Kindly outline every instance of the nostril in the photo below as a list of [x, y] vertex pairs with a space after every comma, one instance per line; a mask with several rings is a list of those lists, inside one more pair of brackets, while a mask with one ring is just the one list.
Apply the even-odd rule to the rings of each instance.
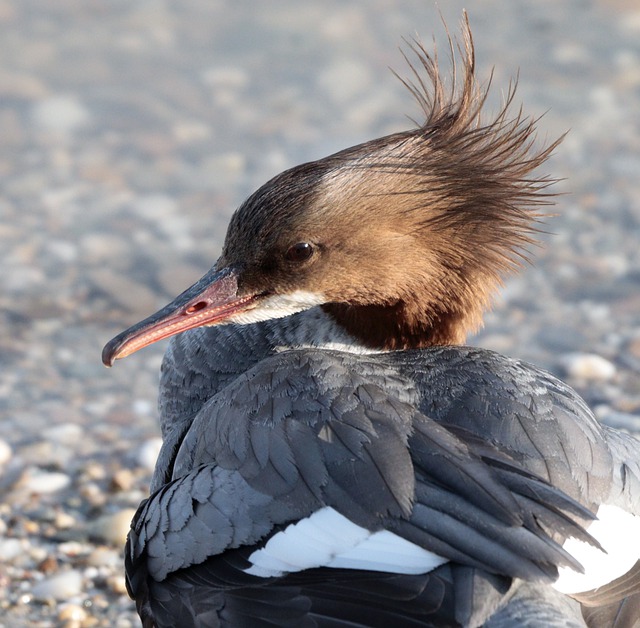
[[194, 313], [201, 310], [207, 306], [207, 304], [205, 301], [201, 301], [197, 303], [186, 308], [184, 312], [185, 314], [189, 314]]

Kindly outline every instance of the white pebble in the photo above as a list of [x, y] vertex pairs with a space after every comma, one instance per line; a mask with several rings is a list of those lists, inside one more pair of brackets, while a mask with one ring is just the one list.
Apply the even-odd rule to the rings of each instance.
[[125, 579], [123, 575], [115, 574], [111, 575], [107, 578], [107, 584], [110, 590], [120, 595], [126, 595], [127, 591]]
[[5, 441], [0, 439], [0, 465], [7, 463], [11, 459], [12, 455], [12, 450], [9, 444]]
[[154, 406], [149, 400], [145, 399], [137, 399], [133, 402], [132, 407], [135, 413], [142, 416], [146, 416], [151, 414], [154, 410]]
[[53, 441], [57, 443], [66, 444], [77, 444], [82, 437], [83, 433], [83, 430], [81, 426], [73, 423], [62, 423], [43, 430], [42, 434], [45, 439], [49, 441]]
[[564, 356], [561, 361], [562, 365], [566, 370], [570, 377], [578, 379], [594, 381], [607, 381], [613, 378], [616, 374], [616, 368], [614, 364], [608, 360], [596, 354], [579, 353], [575, 353]]
[[136, 461], [139, 466], [152, 471], [155, 467], [156, 462], [162, 445], [162, 438], [153, 438], [144, 442], [138, 449], [136, 457]]
[[121, 551], [120, 549], [116, 550], [105, 547], [97, 547], [88, 555], [86, 560], [88, 565], [92, 567], [101, 567], [120, 568], [122, 563]]
[[28, 549], [28, 556], [30, 561], [37, 564], [41, 563], [48, 558], [50, 554], [47, 548], [35, 545], [31, 545]]
[[170, 196], [162, 194], [151, 194], [153, 195], [141, 196], [132, 201], [132, 210], [139, 215], [152, 221], [160, 227], [162, 227], [162, 222], [167, 218], [175, 216], [178, 211], [178, 205], [175, 199]]
[[361, 63], [353, 61], [344, 61], [340, 61], [328, 66], [325, 70], [320, 73], [317, 81], [322, 90], [330, 96], [336, 103], [343, 104], [355, 98], [366, 91], [370, 87], [371, 81], [371, 76], [368, 67]]
[[13, 538], [6, 539], [0, 539], [0, 562], [9, 562], [24, 552], [24, 546], [22, 540]]
[[72, 541], [67, 541], [58, 545], [58, 550], [63, 554], [70, 557], [74, 557], [83, 554], [87, 552], [91, 546], [84, 542], [75, 541], [71, 540]]
[[88, 615], [85, 609], [76, 604], [64, 604], [60, 606], [58, 614], [58, 620], [64, 623], [73, 625], [77, 623], [81, 623], [87, 619]]
[[32, 468], [25, 472], [18, 484], [19, 488], [30, 493], [47, 494], [61, 490], [67, 487], [71, 482], [71, 478], [66, 474], [59, 472], [48, 472]]
[[124, 509], [116, 513], [103, 516], [92, 522], [88, 526], [89, 535], [102, 541], [119, 547], [125, 544], [127, 535], [129, 531], [131, 522], [136, 511], [135, 509]]
[[73, 97], [67, 96], [55, 96], [43, 100], [36, 104], [33, 109], [33, 119], [36, 125], [45, 130], [64, 133], [71, 133], [84, 126], [89, 122], [90, 118], [89, 112], [79, 100]]
[[65, 572], [57, 574], [38, 583], [33, 587], [32, 592], [35, 599], [40, 601], [44, 601], [52, 599], [57, 600], [67, 600], [71, 597], [80, 594], [83, 580], [80, 572], [74, 570], [70, 570]]

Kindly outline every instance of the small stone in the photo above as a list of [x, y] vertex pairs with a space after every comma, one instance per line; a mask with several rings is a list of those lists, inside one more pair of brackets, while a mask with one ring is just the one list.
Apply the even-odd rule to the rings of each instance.
[[81, 426], [73, 423], [65, 423], [45, 429], [42, 433], [43, 437], [48, 441], [54, 441], [54, 442], [68, 445], [77, 443], [83, 437], [83, 430]]
[[162, 445], [162, 438], [153, 438], [144, 442], [138, 449], [136, 457], [136, 461], [139, 466], [152, 471], [155, 467], [156, 462]]
[[89, 567], [101, 567], [120, 568], [122, 563], [121, 550], [116, 550], [102, 546], [93, 550], [87, 557], [86, 562]]
[[29, 557], [32, 562], [37, 564], [45, 560], [49, 554], [48, 548], [41, 546], [31, 545], [28, 549]]
[[135, 479], [131, 470], [127, 469], [120, 469], [114, 473], [111, 483], [112, 488], [116, 491], [126, 491], [130, 489], [133, 485]]
[[86, 482], [79, 487], [79, 493], [83, 499], [85, 501], [95, 508], [102, 507], [106, 503], [108, 496], [96, 482]]
[[74, 626], [83, 622], [89, 617], [85, 609], [78, 605], [74, 604], [65, 604], [60, 607], [58, 614], [58, 620], [64, 623], [66, 628], [70, 626]]
[[202, 73], [202, 80], [207, 84], [218, 89], [224, 87], [230, 87], [236, 89], [243, 89], [250, 81], [250, 77], [246, 70], [242, 68], [233, 66], [225, 66], [221, 67], [216, 67], [209, 69]]
[[88, 549], [90, 546], [86, 543], [78, 541], [72, 540], [58, 544], [58, 549], [60, 553], [65, 555], [69, 557], [75, 557], [87, 553]]
[[84, 468], [84, 475], [91, 480], [103, 480], [106, 476], [106, 471], [104, 465], [93, 462], [89, 462]]
[[99, 568], [92, 566], [88, 566], [83, 570], [83, 575], [86, 580], [92, 581], [99, 577], [100, 572]]
[[67, 529], [73, 527], [76, 523], [76, 519], [71, 515], [67, 513], [62, 511], [57, 511], [55, 517], [54, 524], [57, 529]]
[[323, 71], [319, 75], [317, 81], [322, 90], [329, 95], [335, 103], [343, 105], [354, 99], [359, 95], [365, 93], [371, 84], [371, 76], [368, 67], [361, 63], [354, 61], [348, 61], [340, 60], [330, 65]]
[[124, 238], [114, 234], [99, 232], [101, 233], [90, 233], [82, 237], [80, 241], [81, 255], [87, 261], [93, 263], [110, 263], [116, 268], [118, 260], [126, 259], [129, 252], [128, 244]]
[[45, 97], [47, 92], [45, 85], [36, 77], [32, 75], [12, 73], [4, 71], [0, 74], [0, 95], [4, 101], [8, 101], [9, 99], [34, 100]]
[[115, 593], [121, 595], [126, 595], [127, 591], [125, 579], [122, 575], [110, 575], [106, 580], [108, 587]]
[[35, 599], [40, 601], [55, 600], [62, 601], [81, 593], [83, 580], [81, 573], [75, 570], [69, 570], [46, 579], [39, 582], [33, 586], [32, 593]]
[[175, 123], [172, 128], [172, 134], [179, 143], [184, 144], [206, 141], [211, 137], [212, 133], [211, 127], [198, 121], [186, 120], [182, 120]]
[[95, 285], [102, 291], [108, 294], [115, 304], [128, 310], [145, 312], [156, 310], [158, 303], [158, 299], [156, 294], [146, 286], [124, 275], [113, 271], [108, 267], [102, 267], [100, 268], [92, 269], [88, 274]]
[[0, 562], [4, 563], [9, 562], [24, 552], [23, 541], [19, 539], [10, 538], [6, 539], [0, 539]]
[[640, 358], [640, 338], [633, 338], [629, 343], [627, 347], [627, 352], [634, 356], [636, 358]]
[[137, 399], [133, 401], [132, 406], [133, 411], [138, 415], [142, 416], [146, 416], [150, 415], [153, 411], [154, 406], [149, 400], [145, 399]]
[[45, 131], [49, 131], [65, 133], [71, 133], [86, 125], [90, 119], [89, 112], [79, 100], [73, 97], [67, 96], [56, 96], [44, 99], [36, 104], [33, 108], [32, 113], [34, 123]]
[[113, 514], [103, 516], [88, 525], [88, 532], [92, 537], [115, 546], [120, 546], [124, 545], [128, 533], [130, 529], [130, 525], [136, 511], [135, 509], [124, 509]]
[[23, 530], [25, 534], [32, 536], [36, 536], [41, 534], [40, 526], [37, 521], [28, 520], [24, 520], [22, 523]]
[[65, 468], [71, 461], [74, 454], [73, 449], [60, 443], [43, 440], [26, 445], [20, 448], [18, 452], [21, 458], [35, 467], [47, 465], [54, 465], [60, 468]]
[[58, 562], [54, 556], [49, 555], [38, 564], [38, 568], [42, 573], [47, 574], [55, 572], [59, 568]]
[[579, 353], [565, 355], [561, 360], [561, 364], [565, 369], [568, 375], [573, 378], [590, 381], [607, 381], [611, 379], [615, 376], [617, 371], [615, 365], [611, 362], [600, 356], [595, 354]]
[[141, 216], [151, 221], [155, 224], [159, 221], [158, 227], [163, 227], [165, 220], [176, 215], [178, 211], [178, 206], [175, 199], [165, 194], [153, 194], [139, 197], [132, 201], [132, 210]]
[[12, 456], [12, 450], [9, 444], [5, 441], [0, 439], [0, 465], [6, 464], [10, 460]]
[[45, 494], [54, 493], [67, 487], [71, 483], [71, 479], [67, 474], [60, 472], [50, 472], [32, 468], [24, 473], [19, 482], [18, 487], [23, 490], [30, 493]]

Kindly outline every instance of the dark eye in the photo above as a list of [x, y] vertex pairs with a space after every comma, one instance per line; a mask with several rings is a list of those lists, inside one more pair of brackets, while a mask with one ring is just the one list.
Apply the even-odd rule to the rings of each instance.
[[308, 260], [311, 256], [313, 254], [314, 248], [312, 244], [305, 242], [299, 242], [288, 249], [284, 255], [285, 259], [292, 262], [302, 262]]

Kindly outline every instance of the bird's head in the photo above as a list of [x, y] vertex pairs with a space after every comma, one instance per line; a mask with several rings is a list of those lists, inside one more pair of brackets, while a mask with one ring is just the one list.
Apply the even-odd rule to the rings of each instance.
[[416, 128], [360, 144], [320, 160], [297, 166], [273, 178], [248, 198], [232, 217], [222, 253], [212, 270], [163, 309], [114, 338], [104, 348], [103, 361], [108, 364], [154, 342], [192, 328], [232, 322], [244, 324], [286, 316], [318, 305], [361, 344], [384, 350], [461, 343], [481, 323], [482, 315], [504, 274], [518, 265], [532, 239], [539, 206], [550, 202], [546, 188], [553, 180], [532, 175], [558, 143], [537, 151], [533, 147], [536, 120], [510, 113], [514, 92], [511, 88], [503, 108], [487, 122], [481, 112], [488, 91], [476, 81], [473, 42], [465, 19], [463, 45], [457, 48], [462, 59], [462, 79], [446, 88], [435, 59], [419, 43], [411, 46], [419, 62], [411, 66], [416, 82], [404, 82], [421, 105], [426, 120]]

